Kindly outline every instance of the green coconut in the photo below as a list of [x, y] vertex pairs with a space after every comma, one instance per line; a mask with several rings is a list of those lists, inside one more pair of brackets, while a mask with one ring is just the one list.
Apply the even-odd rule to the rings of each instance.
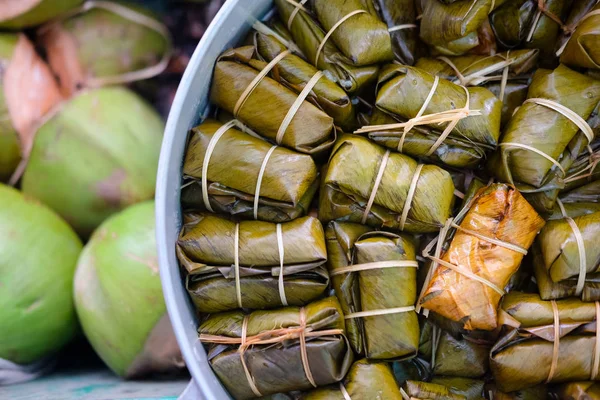
[[37, 25], [47, 21], [75, 7], [83, 2], [83, 0], [0, 0], [0, 29], [21, 29]]
[[79, 329], [72, 296], [73, 275], [82, 246], [81, 241], [65, 221], [44, 205], [10, 187], [0, 184], [0, 358], [19, 364], [28, 364], [54, 353], [73, 338]]
[[134, 378], [153, 373], [164, 372], [183, 367], [183, 362], [166, 311], [161, 285], [158, 267], [155, 234], [154, 203], [150, 201], [132, 206], [105, 221], [93, 234], [80, 256], [75, 274], [74, 295], [77, 312], [85, 335], [103, 361], [118, 375], [127, 378]]
[[38, 33], [38, 41], [45, 50], [50, 66], [59, 78], [63, 95], [68, 96], [84, 87], [96, 87], [111, 84], [131, 82], [156, 76], [166, 68], [171, 51], [171, 41], [168, 29], [147, 11], [138, 6], [126, 6], [122, 4], [103, 2], [93, 3], [82, 12], [64, 19], [49, 24], [41, 28]]
[[164, 123], [151, 106], [130, 90], [120, 87], [108, 87], [84, 92], [69, 101], [38, 130], [22, 181], [22, 191], [38, 198], [56, 211], [82, 235], [86, 237], [106, 218], [132, 204], [153, 198], [157, 167]]

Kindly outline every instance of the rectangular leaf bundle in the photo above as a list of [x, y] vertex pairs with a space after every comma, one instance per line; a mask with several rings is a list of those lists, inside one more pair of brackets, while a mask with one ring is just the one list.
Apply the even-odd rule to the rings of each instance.
[[339, 384], [314, 390], [300, 395], [300, 400], [344, 400], [348, 398], [353, 399], [370, 399], [401, 400], [403, 399], [389, 364], [373, 362], [364, 359], [355, 362], [351, 367], [346, 377]]
[[521, 105], [526, 98], [528, 88], [529, 74], [536, 65], [539, 53], [537, 49], [523, 49], [521, 50], [513, 50], [488, 56], [480, 55], [468, 55], [452, 57], [420, 58], [414, 66], [432, 74], [464, 86], [482, 86], [488, 89], [502, 101], [502, 125], [508, 122], [515, 109]]
[[[420, 306], [435, 312], [451, 320], [463, 323], [466, 329], [494, 330], [497, 325], [497, 306], [512, 275], [517, 271], [524, 255], [533, 242], [535, 237], [544, 224], [543, 220], [516, 189], [504, 184], [492, 184], [479, 190], [476, 196], [457, 218], [460, 224], [446, 224], [437, 240], [434, 256], [429, 249], [427, 257], [434, 261], [420, 297]], [[442, 252], [445, 238], [450, 228], [456, 229], [451, 242], [446, 251]]]
[[431, 383], [447, 387], [450, 392], [456, 395], [462, 395], [468, 400], [483, 400], [484, 386], [485, 382], [483, 380], [457, 377], [448, 377], [441, 376], [437, 377], [432, 377]]
[[445, 142], [445, 138], [454, 138], [470, 142], [472, 146], [489, 151], [495, 149], [500, 133], [500, 124], [502, 104], [489, 90], [479, 87], [464, 88], [444, 79], [440, 79], [423, 70], [413, 67], [392, 64], [384, 66], [378, 80], [376, 106], [386, 112], [406, 120], [404, 124], [373, 126], [365, 126], [355, 133], [366, 133], [373, 132], [370, 136], [375, 136], [378, 131], [389, 131], [393, 129], [397, 131], [396, 151], [403, 152], [405, 139], [413, 134], [413, 128], [417, 126], [426, 126], [439, 132], [435, 142], [429, 147], [421, 146], [423, 152], [418, 156], [430, 157], [438, 148], [442, 151], [448, 147]]
[[478, 53], [491, 54], [495, 48], [495, 42], [485, 38], [491, 36], [489, 32], [488, 14], [492, 11], [491, 8], [500, 6], [505, 0], [461, 0], [449, 2], [438, 0], [420, 0], [423, 10], [420, 28], [420, 37], [437, 52], [446, 55], [460, 55], [479, 50]]
[[322, 225], [315, 217], [304, 217], [282, 224], [258, 221], [242, 221], [238, 223], [210, 214], [196, 214], [188, 216], [177, 243], [177, 254], [181, 264], [187, 272], [186, 287], [198, 311], [206, 313], [219, 312], [238, 308], [255, 309], [273, 308], [285, 305], [301, 306], [321, 296], [328, 286], [328, 275], [323, 265], [327, 259], [325, 240]]
[[215, 212], [227, 213], [239, 217], [281, 222], [291, 220], [305, 214], [318, 187], [318, 173], [314, 162], [309, 155], [301, 154], [285, 148], [273, 146], [261, 139], [236, 129], [244, 126], [233, 121], [223, 124], [209, 119], [192, 129], [185, 156], [183, 172], [189, 179], [186, 185], [191, 187], [181, 195], [186, 205]]
[[517, 111], [506, 126], [498, 151], [492, 155], [488, 164], [488, 170], [500, 180], [514, 184], [518, 189], [527, 193], [527, 198], [538, 211], [546, 214], [552, 211], [558, 192], [564, 185], [562, 181], [571, 165], [594, 137], [593, 131], [585, 122], [600, 101], [600, 82], [561, 65], [553, 71], [538, 69], [534, 75], [528, 94], [528, 99]]
[[491, 369], [498, 388], [503, 391], [508, 392], [523, 389], [544, 383], [556, 383], [570, 381], [599, 380], [598, 363], [600, 359], [600, 351], [597, 320], [600, 315], [600, 303], [585, 303], [577, 299], [572, 299], [545, 301], [540, 299], [539, 295], [516, 292], [511, 292], [505, 296], [502, 303], [503, 321], [507, 329], [492, 349], [490, 356]]
[[[336, 135], [333, 119], [323, 111], [306, 100], [296, 104], [299, 95], [267, 76], [263, 76], [265, 71], [269, 71], [269, 65], [276, 66], [276, 59], [271, 64], [255, 58], [255, 46], [246, 46], [235, 49], [228, 50], [221, 55], [216, 63], [211, 86], [211, 102], [228, 112], [267, 139], [271, 141], [303, 153], [317, 154], [330, 148], [334, 141]], [[279, 58], [285, 56], [288, 52], [279, 54]]]
[[331, 222], [326, 229], [327, 250], [329, 255], [328, 266], [333, 288], [339, 300], [346, 319], [346, 329], [350, 342], [355, 353], [371, 359], [392, 360], [413, 357], [417, 352], [419, 337], [419, 324], [414, 308], [416, 297], [416, 274], [417, 266], [414, 241], [409, 236], [374, 231], [362, 225], [351, 223], [341, 223]]
[[573, 21], [576, 28], [563, 49], [559, 50], [561, 62], [567, 65], [584, 68], [600, 69], [600, 3], [583, 16], [578, 21]]
[[417, 24], [417, 11], [415, 1], [411, 0], [369, 0], [365, 3], [376, 11], [381, 20], [387, 24], [395, 60], [406, 65], [413, 65], [421, 53], [423, 53], [422, 44], [419, 39], [419, 28]]
[[404, 383], [401, 388], [404, 398], [428, 400], [467, 400], [466, 396], [452, 393], [448, 387], [439, 384], [409, 380]]
[[[338, 84], [323, 76], [317, 81], [306, 99], [319, 107], [334, 119], [335, 124], [346, 130], [353, 128], [356, 124], [354, 107], [350, 98]], [[300, 93], [315, 76], [319, 72], [314, 66], [295, 54], [289, 54], [280, 60], [269, 75], [270, 77], [296, 93]], [[266, 33], [254, 32], [254, 42], [257, 53], [265, 62], [270, 62], [287, 49], [285, 45], [275, 37]]]
[[553, 300], [571, 297], [580, 297], [583, 302], [600, 301], [600, 273], [587, 273], [585, 277], [581, 291], [578, 290], [578, 276], [556, 282], [552, 281], [550, 274], [544, 263], [544, 259], [537, 243], [532, 246], [532, 251], [533, 255], [532, 260], [535, 277], [540, 296], [544, 300]]
[[[332, 40], [325, 40], [326, 33], [316, 20], [316, 16], [305, 6], [298, 7], [293, 4], [296, 0], [273, 0], [281, 19], [290, 32], [295, 42], [304, 54], [307, 60], [320, 70], [326, 71], [347, 93], [356, 93], [376, 80], [380, 65], [375, 64], [363, 66], [357, 66], [339, 50]], [[317, 52], [321, 46], [323, 50]]]
[[362, 137], [349, 135], [344, 135], [339, 139], [334, 148], [326, 171], [323, 177], [319, 203], [319, 219], [324, 222], [333, 220], [362, 223], [371, 226], [411, 232], [436, 232], [450, 215], [454, 200], [454, 186], [450, 174], [437, 166], [419, 164], [410, 157], [396, 153], [392, 153]]
[[214, 314], [203, 322], [198, 329], [200, 341], [209, 345], [208, 358], [213, 370], [230, 394], [237, 400], [247, 399], [296, 390], [305, 390], [338, 382], [344, 378], [353, 361], [353, 356], [344, 333], [344, 318], [338, 301], [333, 296], [313, 303], [301, 308], [289, 307], [267, 311], [256, 311], [246, 315], [239, 311]]

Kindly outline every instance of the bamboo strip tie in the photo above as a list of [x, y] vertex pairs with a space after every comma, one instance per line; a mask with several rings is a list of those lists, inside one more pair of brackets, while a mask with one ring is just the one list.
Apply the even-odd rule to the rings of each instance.
[[378, 172], [372, 188], [371, 193], [365, 208], [362, 218], [361, 223], [365, 225], [372, 206], [374, 202], [377, 191], [380, 184], [390, 155], [390, 151], [388, 149], [384, 154], [382, 158]]
[[302, 0], [299, 2], [293, 1], [295, 0], [284, 0], [295, 7], [290, 16], [287, 22], [287, 27], [290, 32], [292, 30], [291, 27], [293, 21], [300, 10], [301, 10], [307, 13], [310, 12], [304, 6], [304, 4], [309, 0]]
[[273, 145], [266, 154], [262, 162], [257, 179], [254, 193], [253, 208], [253, 215], [255, 220], [259, 219], [258, 218], [258, 212], [260, 196], [260, 192], [265, 171], [269, 160], [274, 151], [279, 147], [275, 145]]
[[576, 292], [576, 296], [580, 296], [583, 290], [585, 284], [585, 280], [587, 272], [587, 259], [584, 239], [580, 229], [572, 218], [568, 216], [561, 200], [557, 198], [556, 202], [559, 207], [564, 219], [566, 220], [574, 234], [578, 248], [579, 262], [579, 273], [577, 281]]
[[412, 206], [412, 202], [416, 191], [418, 181], [420, 177], [424, 164], [418, 164], [416, 168], [410, 183], [409, 190], [402, 211], [400, 221], [400, 230], [404, 230], [405, 224], [410, 210]]
[[341, 381], [340, 383], [339, 381], [339, 387], [342, 394], [344, 398], [344, 400], [352, 400], [352, 399], [347, 390]]
[[553, 322], [554, 332], [553, 351], [551, 364], [549, 374], [547, 378], [546, 383], [550, 383], [556, 371], [559, 353], [560, 339], [560, 323], [559, 312], [557, 304], [555, 300], [551, 300], [551, 303], [553, 311]]
[[567, 183], [587, 178], [591, 181], [591, 179], [600, 160], [600, 152], [594, 152], [588, 147], [588, 151], [590, 151], [589, 164], [585, 168], [578, 172], [563, 180]]
[[282, 229], [282, 225], [278, 223], [276, 226], [277, 238], [277, 242], [279, 257], [280, 268], [279, 272], [278, 283], [278, 288], [281, 302], [283, 306], [288, 306], [287, 297], [286, 299], [284, 284], [284, 250]]
[[388, 28], [388, 32], [390, 32], [390, 33], [402, 30], [409, 29], [417, 28], [419, 26], [415, 24], [402, 24], [400, 25], [393, 26]]
[[545, 4], [545, 0], [537, 0], [537, 8], [535, 16], [529, 32], [526, 39], [527, 42], [531, 41], [536, 28], [542, 15], [543, 14], [559, 25], [561, 28], [564, 26], [562, 20], [552, 13], [547, 9]]
[[319, 57], [326, 43], [330, 37], [335, 31], [340, 26], [346, 21], [350, 18], [358, 14], [367, 13], [367, 11], [363, 10], [356, 10], [349, 13], [343, 17], [335, 24], [332, 27], [326, 34], [321, 42], [318, 47], [314, 61], [314, 66], [318, 65]]

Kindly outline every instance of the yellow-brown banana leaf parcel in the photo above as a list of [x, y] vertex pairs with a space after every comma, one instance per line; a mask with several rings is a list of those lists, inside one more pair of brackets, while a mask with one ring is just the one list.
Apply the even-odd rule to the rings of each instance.
[[[535, 237], [544, 224], [542, 219], [515, 188], [504, 184], [492, 184], [479, 190], [469, 206], [464, 209], [465, 215], [457, 229], [447, 250], [436, 259], [420, 300], [421, 306], [454, 321], [461, 321], [466, 329], [494, 330], [497, 325], [497, 307], [503, 294], [503, 290], [519, 267], [524, 254], [533, 242]], [[442, 262], [435, 266], [440, 258]]]
[[332, 384], [344, 378], [353, 361], [353, 356], [344, 333], [344, 318], [337, 299], [332, 296], [312, 303], [302, 308], [288, 307], [265, 311], [255, 311], [246, 315], [239, 311], [214, 314], [208, 317], [198, 328], [200, 341], [209, 345], [208, 358], [213, 370], [232, 397], [238, 400], [247, 399], [296, 390], [307, 390], [319, 386]]
[[[273, 308], [288, 304], [295, 306], [304, 305], [322, 295], [328, 286], [328, 275], [323, 265], [327, 259], [326, 247], [322, 225], [315, 217], [304, 217], [279, 225], [261, 221], [242, 221], [238, 223], [207, 213], [190, 215], [190, 221], [184, 225], [177, 243], [177, 255], [187, 274], [186, 285], [188, 292], [198, 310], [205, 313], [219, 312], [238, 308], [257, 309]], [[236, 248], [236, 230], [238, 236]]]
[[333, 145], [336, 135], [334, 120], [321, 109], [306, 100], [302, 102], [287, 125], [287, 117], [299, 95], [267, 75], [255, 81], [268, 63], [256, 58], [256, 50], [254, 46], [245, 46], [239, 48], [227, 50], [220, 56], [215, 65], [211, 89], [211, 102], [230, 113], [268, 140], [300, 152], [310, 154], [318, 154], [328, 149]]
[[[589, 142], [588, 138], [573, 121], [563, 114], [573, 112], [585, 120], [590, 116], [600, 100], [600, 82], [570, 69], [562, 64], [553, 71], [538, 69], [534, 75], [528, 94], [528, 100], [518, 109], [505, 128], [499, 148], [490, 158], [487, 169], [501, 181], [513, 183], [520, 190], [527, 193], [527, 198], [538, 211], [546, 214], [552, 211], [558, 191], [565, 186], [563, 180], [567, 171], [578, 156], [585, 149]], [[557, 111], [555, 107], [567, 107], [561, 112]]]
[[332, 40], [326, 40], [321, 52], [316, 54], [325, 37], [326, 33], [316, 20], [316, 16], [311, 11], [305, 7], [299, 9], [293, 4], [285, 0], [273, 0], [282, 21], [290, 32], [295, 42], [302, 51], [307, 60], [320, 70], [326, 71], [332, 79], [336, 82], [348, 93], [354, 93], [374, 82], [379, 71], [379, 65], [375, 64], [364, 66], [357, 66], [339, 50]]
[[329, 38], [352, 63], [357, 66], [371, 65], [391, 61], [393, 57], [392, 46], [388, 26], [380, 20], [375, 10], [370, 7], [366, 7], [365, 0], [311, 0], [312, 7], [318, 19], [326, 32], [332, 32]]
[[[586, 274], [600, 272], [600, 211], [590, 214], [583, 215], [570, 219], [558, 219], [549, 221], [541, 231], [538, 240], [544, 265], [553, 282], [557, 282], [582, 275], [584, 279]], [[582, 265], [581, 261], [581, 249], [586, 256]], [[578, 241], [578, 236], [582, 239], [581, 248]], [[571, 221], [576, 225], [576, 229], [572, 226]], [[583, 266], [584, 271], [580, 271]]]
[[[319, 219], [324, 222], [335, 220], [340, 221], [363, 223], [373, 227], [424, 233], [437, 231], [450, 215], [454, 201], [454, 187], [450, 173], [436, 166], [419, 164], [411, 158], [402, 154], [386, 152], [384, 148], [372, 143], [367, 138], [351, 135], [344, 135], [337, 142], [330, 158], [327, 170], [323, 177], [319, 202]], [[370, 207], [368, 202], [372, 199]]]
[[[377, 362], [372, 362], [366, 359], [355, 362], [350, 368], [347, 376], [337, 385], [317, 389], [300, 395], [299, 400], [347, 400], [348, 398], [356, 400], [368, 400], [372, 399], [391, 400], [401, 400], [403, 399], [389, 364]], [[345, 390], [347, 397], [343, 392]]]
[[570, 381], [595, 380], [599, 379], [594, 360], [597, 353], [596, 321], [600, 310], [596, 303], [585, 303], [578, 299], [570, 299], [547, 301], [542, 300], [539, 295], [516, 292], [507, 293], [503, 300], [501, 308], [504, 314], [505, 332], [491, 350], [490, 357], [490, 365], [496, 384], [500, 390], [507, 392], [519, 390], [545, 383], [558, 383]]
[[[307, 98], [310, 102], [318, 106], [334, 119], [335, 124], [345, 130], [349, 130], [356, 126], [356, 117], [354, 107], [348, 94], [336, 83], [324, 76], [318, 80]], [[295, 54], [289, 54], [279, 61], [276, 66], [269, 75], [273, 79], [282, 84], [296, 93], [300, 93], [318, 71], [314, 66]], [[255, 32], [254, 41], [258, 55], [266, 62], [270, 62], [288, 48], [276, 38], [265, 33]]]
[[[236, 129], [233, 125], [218, 139], [207, 161], [206, 180], [207, 189], [205, 194], [202, 187], [203, 168], [211, 141], [224, 125], [219, 122], [209, 119], [192, 129], [185, 156], [183, 171], [191, 188], [184, 190], [184, 205], [208, 210], [204, 196], [208, 196], [207, 200], [214, 211], [225, 213], [244, 218], [253, 218], [256, 207], [258, 219], [276, 222], [288, 221], [306, 213], [311, 200], [319, 186], [317, 168], [311, 156], [280, 147], [275, 147], [261, 139]], [[259, 180], [265, 159], [267, 160], [261, 179]], [[257, 195], [259, 204], [254, 204]]]
[[[417, 267], [414, 240], [408, 236], [374, 231], [360, 224], [332, 222], [326, 228], [326, 239], [329, 258], [327, 265], [331, 276], [332, 285], [346, 318], [347, 335], [355, 353], [371, 359], [388, 360], [409, 358], [416, 355], [419, 341], [419, 323], [414, 309], [417, 293], [416, 281]], [[344, 269], [353, 267], [359, 270], [343, 273]], [[361, 313], [372, 314], [361, 317], [357, 316]], [[361, 267], [372, 267], [361, 271]], [[397, 266], [391, 266], [395, 260]], [[353, 315], [358, 317], [347, 318]]]

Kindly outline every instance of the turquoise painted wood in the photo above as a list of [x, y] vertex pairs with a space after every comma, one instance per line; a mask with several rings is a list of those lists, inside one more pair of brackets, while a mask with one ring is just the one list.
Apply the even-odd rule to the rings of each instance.
[[118, 378], [107, 369], [93, 368], [95, 369], [83, 369], [61, 370], [33, 381], [16, 385], [0, 386], [0, 399], [23, 400], [152, 400], [175, 400], [182, 393], [186, 386], [189, 378], [184, 377], [171, 381], [125, 381]]

